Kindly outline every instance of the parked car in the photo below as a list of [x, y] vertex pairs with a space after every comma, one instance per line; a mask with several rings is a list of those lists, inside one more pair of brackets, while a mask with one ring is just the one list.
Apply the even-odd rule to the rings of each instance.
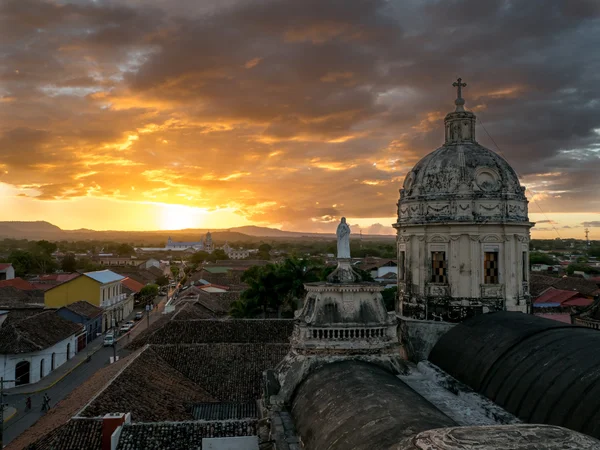
[[115, 342], [114, 335], [112, 334], [106, 334], [104, 337], [103, 341], [103, 345], [104, 347], [109, 346], [113, 346]]
[[137, 321], [142, 319], [143, 315], [143, 312], [141, 311], [137, 311], [139, 312], [136, 312], [134, 319], [135, 320]]
[[134, 323], [130, 321], [123, 324], [120, 329], [121, 332], [127, 332], [133, 327]]

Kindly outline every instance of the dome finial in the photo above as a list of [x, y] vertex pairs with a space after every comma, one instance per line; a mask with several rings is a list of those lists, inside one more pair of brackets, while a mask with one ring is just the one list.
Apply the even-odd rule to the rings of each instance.
[[458, 78], [456, 82], [453, 83], [453, 87], [457, 87], [457, 99], [455, 100], [456, 110], [454, 111], [464, 111], [464, 107], [465, 101], [462, 97], [462, 88], [467, 86], [467, 84], [462, 82], [462, 78]]

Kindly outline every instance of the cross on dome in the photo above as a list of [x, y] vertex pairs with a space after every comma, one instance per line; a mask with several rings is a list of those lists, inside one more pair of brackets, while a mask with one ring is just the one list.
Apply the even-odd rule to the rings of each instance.
[[462, 88], [467, 86], [467, 84], [462, 82], [462, 78], [458, 78], [457, 81], [452, 84], [452, 86], [457, 88], [457, 99], [455, 100], [456, 110], [457, 111], [464, 111], [464, 107], [465, 101], [462, 97]]

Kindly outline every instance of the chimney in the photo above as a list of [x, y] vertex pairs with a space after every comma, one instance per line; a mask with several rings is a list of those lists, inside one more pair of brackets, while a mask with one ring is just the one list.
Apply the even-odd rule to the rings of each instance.
[[102, 450], [116, 450], [123, 424], [130, 422], [130, 414], [120, 413], [109, 413], [104, 416], [102, 420]]

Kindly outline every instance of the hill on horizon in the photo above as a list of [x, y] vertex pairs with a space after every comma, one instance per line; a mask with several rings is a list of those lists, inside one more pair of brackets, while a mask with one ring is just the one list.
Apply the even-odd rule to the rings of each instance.
[[[149, 242], [166, 241], [170, 235], [174, 240], [195, 241], [203, 237], [210, 230], [215, 240], [232, 242], [241, 241], [259, 241], [265, 238], [279, 239], [320, 238], [334, 239], [334, 233], [317, 233], [285, 231], [273, 228], [257, 226], [245, 226], [222, 229], [195, 229], [136, 231], [78, 229], [70, 230], [64, 230], [57, 226], [45, 221], [0, 221], [0, 239], [4, 238], [38, 240], [44, 239], [49, 240], [111, 240], [125, 242]], [[366, 239], [392, 239], [394, 235], [362, 235]]]

